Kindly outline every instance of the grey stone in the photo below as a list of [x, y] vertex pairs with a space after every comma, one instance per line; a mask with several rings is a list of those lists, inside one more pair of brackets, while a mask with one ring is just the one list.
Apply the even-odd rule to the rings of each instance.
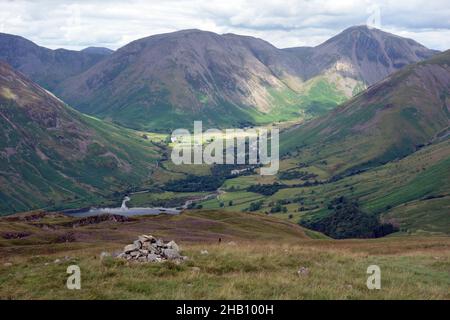
[[139, 249], [134, 245], [136, 244], [130, 244], [124, 247], [124, 251], [125, 253], [129, 253], [137, 249]]
[[173, 249], [177, 251], [180, 251], [180, 249], [178, 245], [173, 241], [169, 241], [171, 242], [167, 243], [167, 248]]
[[163, 255], [168, 259], [176, 259], [180, 258], [180, 255], [178, 251], [173, 249], [164, 249], [163, 251]]
[[106, 258], [106, 257], [110, 257], [111, 255], [111, 254], [105, 251], [104, 251], [100, 253], [100, 259], [102, 260]]
[[142, 245], [141, 241], [137, 240], [132, 243], [136, 246], [137, 249], [141, 249]]
[[142, 249], [148, 249], [152, 247], [152, 244], [149, 242], [143, 242], [142, 245]]
[[133, 257], [137, 257], [141, 254], [140, 253], [139, 251], [134, 251], [130, 252], [130, 255]]
[[300, 267], [297, 272], [297, 274], [301, 277], [310, 275], [309, 274], [309, 269], [305, 267]]
[[143, 235], [142, 235], [138, 237], [138, 239], [141, 243], [148, 242], [151, 240], [147, 237], [149, 236]]
[[148, 254], [147, 257], [147, 261], [150, 262], [156, 262], [158, 258], [159, 257], [155, 254]]

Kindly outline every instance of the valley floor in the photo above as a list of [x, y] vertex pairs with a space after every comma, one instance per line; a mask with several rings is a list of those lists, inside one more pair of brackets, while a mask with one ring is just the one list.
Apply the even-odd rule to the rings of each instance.
[[[58, 215], [12, 220], [0, 219], [0, 231], [4, 237], [6, 231], [29, 234], [21, 239], [0, 239], [0, 299], [7, 299], [450, 299], [450, 237], [392, 237], [368, 240], [350, 240], [310, 239], [301, 227], [289, 222], [255, 214], [218, 212], [205, 210], [188, 212], [178, 216], [143, 217], [124, 222], [107, 221], [72, 227], [71, 219]], [[167, 240], [175, 239], [189, 260], [179, 264], [168, 262], [156, 264], [129, 263], [109, 257], [100, 260], [100, 253], [119, 251], [141, 233], [149, 233]], [[81, 268], [81, 290], [66, 289], [67, 267], [75, 264]], [[369, 275], [366, 271], [369, 265], [378, 265], [381, 270], [381, 290], [369, 290], [365, 284]], [[302, 267], [308, 270], [299, 276], [298, 271]]]

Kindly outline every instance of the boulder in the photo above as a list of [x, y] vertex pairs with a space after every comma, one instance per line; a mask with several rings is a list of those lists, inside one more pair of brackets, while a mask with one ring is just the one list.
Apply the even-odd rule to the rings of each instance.
[[309, 269], [305, 267], [300, 267], [297, 272], [297, 273], [300, 277], [304, 277], [309, 275]]
[[174, 249], [165, 249], [163, 250], [163, 254], [168, 260], [176, 259], [180, 258], [180, 255], [178, 251]]
[[149, 241], [149, 240], [146, 235], [142, 235], [138, 237], [138, 240], [142, 243]]
[[136, 250], [137, 249], [138, 249], [135, 244], [130, 244], [124, 247], [124, 251], [125, 253], [129, 253]]
[[141, 249], [142, 245], [142, 242], [139, 240], [134, 241], [133, 243], [136, 247], [137, 249]]
[[134, 251], [130, 252], [130, 254], [132, 257], [136, 257], [140, 256], [140, 252], [138, 251]]
[[180, 251], [180, 249], [178, 245], [173, 241], [169, 241], [171, 242], [167, 243], [167, 248], [177, 250], [175, 251]]
[[111, 256], [111, 254], [105, 251], [104, 251], [100, 253], [100, 260], [102, 260], [106, 258], [107, 257]]
[[147, 261], [150, 262], [156, 262], [158, 260], [158, 256], [155, 254], [148, 254], [147, 257]]

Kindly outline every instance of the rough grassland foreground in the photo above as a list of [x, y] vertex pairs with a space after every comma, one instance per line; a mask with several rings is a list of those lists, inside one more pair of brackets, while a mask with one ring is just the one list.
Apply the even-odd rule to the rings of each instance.
[[[8, 228], [15, 231], [26, 230], [30, 235], [21, 239], [0, 239], [0, 298], [5, 299], [176, 299], [396, 299], [450, 299], [450, 237], [395, 237], [373, 240], [314, 240], [307, 238], [300, 226], [272, 218], [253, 214], [204, 211], [186, 212], [178, 217], [165, 216], [140, 218], [122, 223], [109, 221], [73, 228], [60, 226], [73, 220], [58, 216], [42, 218], [42, 221], [26, 222], [22, 220], [14, 222], [0, 220], [0, 231], [4, 235]], [[181, 246], [182, 253], [191, 259], [178, 265], [173, 263], [148, 264], [130, 263], [109, 257], [100, 260], [100, 253], [118, 251], [139, 233], [151, 233], [166, 240], [175, 239]], [[67, 290], [66, 285], [66, 267], [73, 264], [79, 265], [81, 269], [81, 290]], [[372, 264], [381, 266], [382, 290], [367, 290], [367, 267]], [[58, 235], [72, 233], [72, 242], [57, 243]], [[308, 274], [299, 276], [297, 272], [300, 267], [308, 268]], [[42, 223], [53, 227], [42, 229]]]

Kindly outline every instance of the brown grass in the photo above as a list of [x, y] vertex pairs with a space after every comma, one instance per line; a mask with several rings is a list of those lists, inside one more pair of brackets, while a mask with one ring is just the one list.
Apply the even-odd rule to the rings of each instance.
[[[0, 298], [5, 299], [230, 299], [450, 299], [450, 237], [395, 237], [372, 240], [315, 240], [307, 238], [300, 227], [290, 223], [259, 215], [197, 211], [174, 217], [154, 217], [140, 218], [135, 222], [117, 223], [105, 222], [73, 229], [78, 240], [70, 243], [53, 243], [54, 232], [69, 232], [65, 229], [44, 230], [20, 221], [35, 233], [27, 239], [0, 240]], [[178, 265], [173, 263], [149, 264], [129, 263], [111, 258], [100, 260], [99, 255], [102, 251], [115, 252], [133, 240], [139, 233], [152, 233], [167, 240], [176, 239], [190, 260]], [[66, 267], [72, 264], [80, 265], [82, 275], [82, 289], [73, 291], [66, 288]], [[382, 275], [382, 290], [367, 290], [367, 267], [372, 264], [380, 265]], [[308, 276], [299, 276], [296, 271], [301, 267], [309, 268]], [[0, 232], [13, 225], [0, 219]], [[220, 243], [216, 242], [219, 236], [224, 240]], [[208, 254], [201, 254], [201, 250], [207, 250]]]

